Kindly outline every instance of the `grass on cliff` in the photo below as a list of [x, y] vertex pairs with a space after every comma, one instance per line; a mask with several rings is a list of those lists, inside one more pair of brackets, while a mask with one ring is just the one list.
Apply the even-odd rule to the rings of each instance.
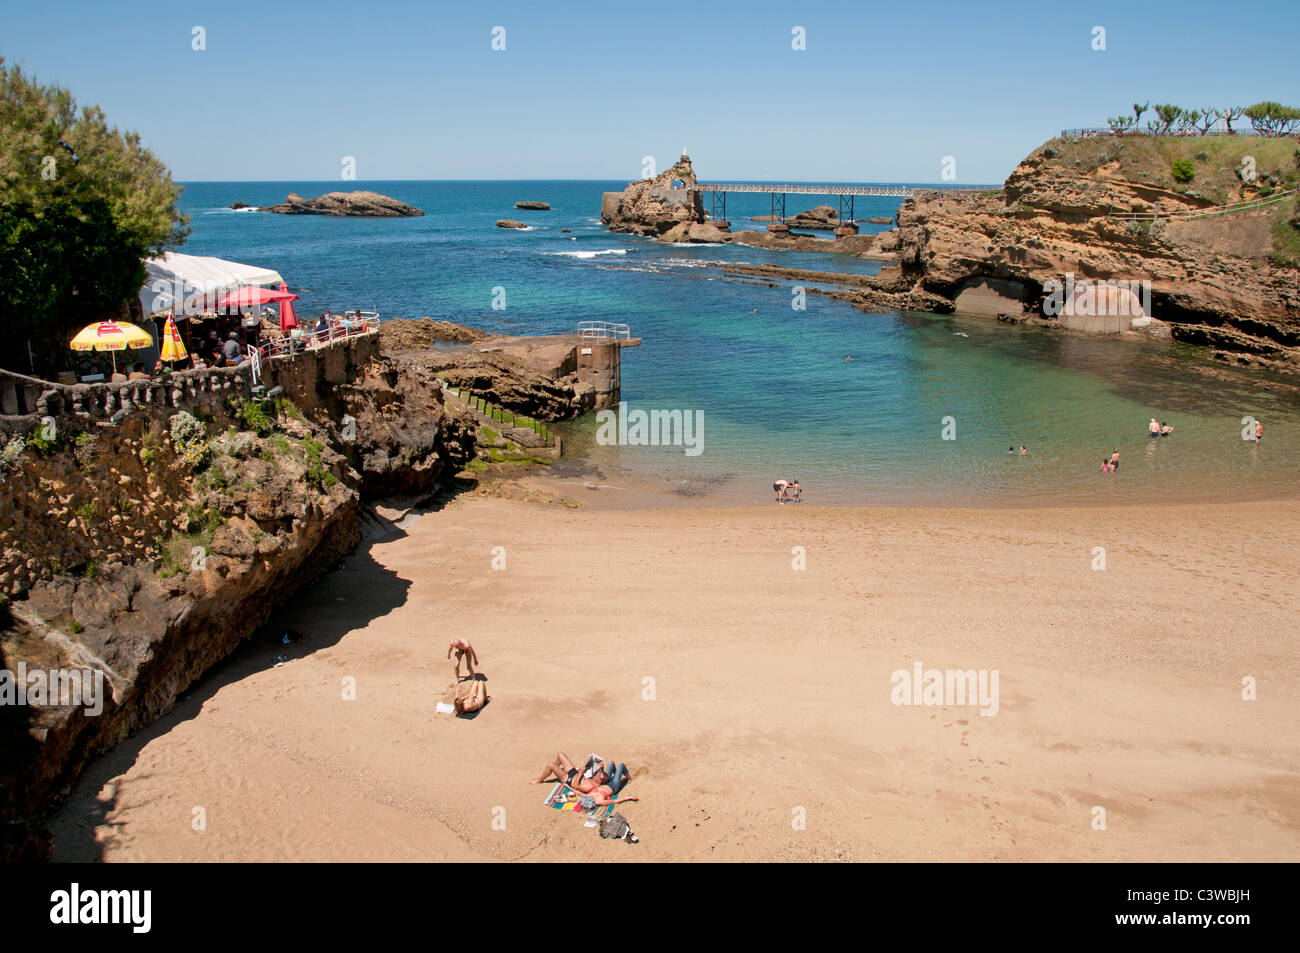
[[1287, 203], [1280, 205], [1274, 213], [1272, 228], [1274, 248], [1272, 258], [1275, 265], [1300, 268], [1300, 227], [1293, 223], [1300, 222], [1300, 199], [1294, 199]]
[[[1264, 197], [1272, 191], [1294, 188], [1300, 181], [1300, 147], [1294, 139], [1247, 136], [1217, 136], [1163, 137], [1136, 135], [1082, 139], [1052, 139], [1037, 151], [1048, 157], [1048, 165], [1068, 174], [1088, 174], [1109, 163], [1118, 162], [1118, 171], [1111, 174], [1130, 181], [1177, 191], [1207, 200], [1212, 204], [1224, 204], [1239, 200], [1242, 182], [1237, 173], [1246, 157], [1253, 157], [1257, 177], [1258, 197]], [[1187, 182], [1176, 182], [1172, 172], [1174, 161], [1188, 158], [1194, 165], [1193, 177]]]

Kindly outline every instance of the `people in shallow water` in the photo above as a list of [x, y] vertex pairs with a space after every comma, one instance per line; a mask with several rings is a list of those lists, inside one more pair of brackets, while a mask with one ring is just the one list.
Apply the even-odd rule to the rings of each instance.
[[1160, 433], [1161, 436], [1167, 436], [1173, 432], [1174, 428], [1166, 423], [1162, 422]]
[[1154, 417], [1150, 419], [1149, 428], [1149, 437], [1158, 437], [1160, 434], [1160, 424]]
[[1118, 471], [1120, 452], [1115, 448], [1110, 458], [1111, 469], [1114, 471]]
[[1258, 445], [1262, 440], [1263, 426], [1261, 421], [1257, 419], [1255, 431], [1255, 440]]
[[1020, 455], [1027, 455], [1027, 450], [1025, 446], [1021, 445], [1019, 452]]
[[1110, 467], [1108, 458], [1103, 457], [1103, 461], [1102, 472], [1107, 474], [1110, 470]]

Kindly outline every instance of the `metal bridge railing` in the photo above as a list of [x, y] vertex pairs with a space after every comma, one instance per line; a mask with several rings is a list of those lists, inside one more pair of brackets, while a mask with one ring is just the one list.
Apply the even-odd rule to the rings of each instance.
[[621, 339], [630, 339], [630, 326], [625, 323], [616, 323], [601, 321], [584, 321], [578, 323], [577, 330], [579, 337], [584, 338], [606, 339], [610, 338]]

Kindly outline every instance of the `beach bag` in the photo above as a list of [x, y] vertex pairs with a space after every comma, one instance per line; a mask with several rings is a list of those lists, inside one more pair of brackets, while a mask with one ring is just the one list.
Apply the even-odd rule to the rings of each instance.
[[600, 834], [601, 838], [620, 839], [630, 843], [636, 843], [640, 841], [632, 831], [625, 817], [620, 813], [615, 813], [603, 819], [600, 823]]

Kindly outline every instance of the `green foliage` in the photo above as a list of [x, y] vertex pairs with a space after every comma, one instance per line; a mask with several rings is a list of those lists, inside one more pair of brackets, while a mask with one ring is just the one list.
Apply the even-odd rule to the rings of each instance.
[[212, 454], [211, 446], [206, 438], [206, 431], [202, 423], [195, 417], [183, 410], [170, 417], [170, 432], [173, 445], [179, 457], [190, 469], [196, 472], [203, 470], [211, 460]]
[[339, 481], [324, 465], [321, 456], [324, 446], [321, 442], [308, 437], [303, 443], [304, 455], [307, 466], [306, 481], [319, 490], [331, 487]]
[[67, 364], [67, 338], [84, 325], [111, 314], [138, 291], [145, 277], [141, 259], [180, 245], [186, 235], [185, 220], [175, 207], [180, 191], [161, 162], [140, 145], [139, 135], [112, 128], [97, 105], [79, 109], [69, 91], [39, 84], [0, 58], [0, 245], [0, 300], [5, 302], [7, 320], [0, 324], [0, 342], [8, 359], [16, 359], [30, 339], [41, 360]]
[[70, 623], [69, 629], [75, 634], [81, 634], [84, 630], [84, 625], [74, 619]]
[[267, 437], [271, 432], [273, 423], [271, 418], [266, 411], [267, 402], [254, 399], [250, 399], [238, 403], [236, 411], [236, 418], [241, 425], [242, 429], [252, 431], [260, 437]]
[[1264, 101], [1245, 108], [1243, 112], [1257, 131], [1264, 135], [1273, 136], [1291, 135], [1300, 124], [1300, 110], [1270, 101]]
[[298, 420], [303, 419], [302, 412], [292, 400], [283, 396], [275, 398], [275, 410], [277, 417], [283, 417]]
[[1181, 183], [1185, 183], [1191, 181], [1194, 177], [1196, 173], [1196, 169], [1194, 161], [1189, 158], [1183, 157], [1173, 161], [1171, 165], [1171, 174], [1175, 180]]
[[44, 426], [38, 426], [27, 435], [25, 439], [26, 447], [33, 449], [42, 457], [49, 457], [58, 449], [62, 435], [57, 430], [52, 437], [46, 438]]
[[79, 518], [85, 521], [91, 520], [95, 514], [95, 508], [93, 502], [87, 501], [77, 508], [76, 512]]

